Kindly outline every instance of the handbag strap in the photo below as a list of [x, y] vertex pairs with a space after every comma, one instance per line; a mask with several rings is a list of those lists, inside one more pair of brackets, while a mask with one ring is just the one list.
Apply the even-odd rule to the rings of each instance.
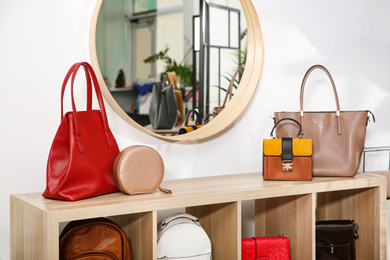
[[[341, 132], [341, 117], [339, 101], [336, 89], [335, 84], [331, 75], [327, 69], [324, 66], [320, 65], [314, 65], [307, 71], [304, 77], [301, 85], [300, 102], [300, 114], [301, 122], [302, 126], [304, 126], [303, 121], [304, 116], [303, 107], [304, 90], [307, 79], [311, 72], [316, 69], [320, 69], [324, 71], [327, 75], [332, 85], [333, 90], [337, 109], [336, 112], [338, 128], [338, 133], [340, 136]], [[302, 136], [304, 133], [303, 128], [302, 130]]]
[[[75, 64], [73, 64], [67, 73], [65, 77], [62, 85], [61, 94], [61, 121], [63, 117], [64, 116], [63, 107], [63, 99], [66, 86], [69, 79], [72, 74], [74, 69], [77, 64], [76, 62]], [[88, 71], [86, 67], [84, 67], [85, 74], [87, 81], [87, 101], [86, 110], [91, 110], [92, 108], [92, 92], [91, 79], [90, 79]]]
[[297, 136], [299, 138], [301, 138], [301, 134], [302, 128], [301, 124], [296, 120], [291, 118], [284, 118], [280, 119], [278, 122], [277, 121], [274, 125], [271, 131], [270, 135], [272, 138], [276, 138], [273, 136], [273, 132], [276, 127], [281, 121], [288, 120], [295, 122], [299, 126], [299, 130]]
[[175, 71], [171, 71], [173, 72], [166, 72], [166, 76], [168, 80], [170, 85], [173, 85], [174, 89], [178, 89], [178, 80], [177, 75]]
[[84, 61], [83, 66], [87, 66], [94, 85], [95, 91], [99, 105], [103, 122], [104, 129], [107, 141], [110, 148], [113, 148], [114, 146], [112, 139], [111, 134], [110, 128], [109, 128], [107, 116], [103, 99], [98, 81], [95, 73], [92, 67], [89, 63], [85, 62]]
[[182, 218], [191, 220], [194, 223], [199, 226], [200, 226], [199, 219], [189, 214], [185, 213], [180, 213], [173, 215], [169, 217], [168, 217], [161, 222], [158, 228], [158, 230], [162, 230], [163, 229], [171, 222], [177, 219], [178, 219]]
[[[73, 71], [67, 74], [64, 81], [61, 102], [61, 106], [63, 103], [63, 93], [71, 74], [71, 98], [73, 118], [74, 122], [76, 139], [77, 141], [78, 147], [81, 153], [84, 153], [84, 151], [81, 140], [81, 131], [80, 122], [75, 103], [74, 98], [74, 81], [79, 68], [83, 66], [85, 72], [87, 83], [87, 91], [90, 87], [90, 94], [92, 97], [92, 83], [88, 87], [88, 82], [91, 83], [91, 78], [93, 83], [97, 99], [99, 104], [105, 135], [110, 149], [114, 147], [113, 142], [111, 138], [106, 112], [103, 100], [99, 85], [95, 74], [90, 64], [86, 62], [75, 63], [71, 68]], [[87, 92], [87, 110], [91, 110], [92, 104], [92, 98], [89, 98]], [[64, 107], [61, 107], [62, 112]]]
[[195, 118], [196, 115], [196, 120], [194, 120], [196, 125], [197, 125], [201, 124], [198, 122], [199, 116], [198, 112], [196, 110], [192, 109], [193, 110], [189, 110], [186, 115], [185, 120], [185, 121], [184, 125], [187, 126], [188, 126], [188, 122], [189, 116], [191, 113], [192, 112]]
[[240, 71], [244, 71], [245, 67], [244, 66], [240, 66], [235, 72], [232, 77], [232, 79], [231, 79], [227, 90], [226, 93], [224, 101], [222, 105], [222, 107], [225, 107], [227, 100], [228, 95], [230, 101], [232, 97], [233, 88], [235, 80], [235, 79]]

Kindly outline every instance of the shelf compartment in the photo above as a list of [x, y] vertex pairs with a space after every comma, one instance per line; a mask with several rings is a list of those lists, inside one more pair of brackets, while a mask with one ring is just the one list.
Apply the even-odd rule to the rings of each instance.
[[374, 198], [378, 198], [379, 188], [360, 189], [317, 193], [317, 220], [328, 220], [353, 219], [359, 226], [358, 228], [359, 238], [355, 241], [356, 245], [356, 249], [357, 259], [382, 259], [379, 254], [380, 252], [380, 240], [381, 232], [379, 223], [381, 223], [380, 208], [380, 200]]
[[312, 194], [306, 194], [304, 195], [297, 195], [262, 199], [255, 200], [255, 236], [259, 237], [263, 236], [268, 237], [278, 236], [283, 234], [288, 236], [290, 240], [291, 259], [293, 260], [314, 259], [314, 246], [309, 246], [313, 244], [314, 227], [313, 222], [315, 214], [314, 195]]
[[233, 202], [231, 203], [227, 203], [189, 207], [185, 209], [187, 213], [197, 217], [199, 221], [211, 240], [212, 244], [212, 259], [236, 260], [241, 258], [241, 202]]
[[[255, 236], [275, 236], [283, 233], [289, 235], [291, 243], [291, 259], [315, 259], [315, 219], [346, 218], [354, 218], [359, 225], [360, 238], [357, 242], [358, 250], [358, 259], [386, 259], [386, 177], [368, 173], [360, 173], [351, 178], [331, 177], [315, 177], [311, 182], [265, 181], [260, 179], [261, 173], [250, 173], [164, 181], [162, 186], [172, 190], [170, 195], [158, 192], [136, 196], [129, 196], [119, 192], [73, 202], [44, 199], [41, 192], [10, 195], [11, 259], [34, 259], [45, 260], [58, 259], [58, 241], [60, 225], [73, 220], [84, 219], [108, 216], [121, 224], [130, 239], [136, 234], [142, 233], [142, 237], [131, 241], [134, 259], [155, 260], [157, 243], [157, 215], [166, 210], [185, 208], [188, 213], [198, 217], [211, 239], [213, 246], [213, 259], [241, 259], [241, 201], [255, 201]], [[318, 208], [315, 214], [316, 200]]]

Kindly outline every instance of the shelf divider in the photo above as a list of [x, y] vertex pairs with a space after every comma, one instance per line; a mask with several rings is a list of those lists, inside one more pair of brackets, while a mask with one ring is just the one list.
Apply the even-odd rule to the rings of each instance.
[[157, 229], [154, 227], [157, 227], [157, 211], [152, 211], [150, 212], [146, 212], [130, 214], [126, 215], [114, 216], [108, 217], [120, 226], [126, 234], [129, 240], [131, 246], [132, 260], [157, 259]]
[[240, 248], [241, 244], [241, 202], [232, 202], [230, 203], [216, 204], [191, 207], [186, 208], [187, 213], [197, 217], [208, 235], [212, 242], [212, 259], [236, 260], [241, 258], [241, 252]]

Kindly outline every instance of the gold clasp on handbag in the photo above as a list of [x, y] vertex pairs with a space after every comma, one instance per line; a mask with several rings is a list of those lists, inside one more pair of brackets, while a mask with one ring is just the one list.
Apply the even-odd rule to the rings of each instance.
[[289, 172], [293, 170], [293, 162], [290, 160], [286, 160], [288, 161], [283, 161], [282, 164], [283, 168], [283, 172]]

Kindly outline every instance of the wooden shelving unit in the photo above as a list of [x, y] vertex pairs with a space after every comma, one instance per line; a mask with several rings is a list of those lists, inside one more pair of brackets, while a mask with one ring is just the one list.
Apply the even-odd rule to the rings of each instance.
[[157, 219], [159, 211], [170, 209], [185, 208], [188, 213], [197, 216], [211, 239], [213, 248], [213, 259], [220, 260], [241, 259], [241, 201], [253, 200], [255, 204], [255, 236], [273, 236], [286, 233], [289, 237], [291, 245], [291, 259], [296, 260], [315, 259], [315, 220], [354, 219], [359, 225], [359, 238], [356, 242], [357, 252], [357, 259], [386, 259], [386, 177], [361, 172], [352, 178], [315, 178], [311, 181], [299, 182], [263, 181], [260, 173], [254, 173], [165, 181], [162, 186], [173, 191], [172, 196], [158, 192], [143, 195], [129, 196], [122, 193], [110, 194], [74, 202], [57, 201], [43, 198], [40, 193], [21, 194], [11, 195], [11, 259], [59, 259], [59, 241], [60, 223], [74, 220], [101, 217], [108, 217], [120, 224], [128, 236], [131, 244], [133, 260], [156, 259], [157, 237]]

